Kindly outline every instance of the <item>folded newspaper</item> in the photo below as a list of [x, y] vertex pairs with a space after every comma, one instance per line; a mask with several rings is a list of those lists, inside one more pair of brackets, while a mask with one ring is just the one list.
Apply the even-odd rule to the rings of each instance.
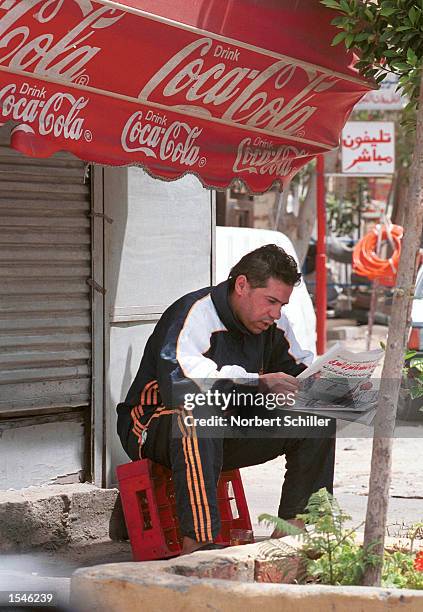
[[376, 411], [380, 379], [372, 377], [384, 354], [382, 349], [356, 353], [347, 350], [342, 343], [337, 343], [323, 355], [316, 359], [313, 364], [297, 377], [300, 382], [300, 389], [297, 394], [295, 406], [289, 409], [350, 421], [354, 421], [368, 425], [373, 421]]

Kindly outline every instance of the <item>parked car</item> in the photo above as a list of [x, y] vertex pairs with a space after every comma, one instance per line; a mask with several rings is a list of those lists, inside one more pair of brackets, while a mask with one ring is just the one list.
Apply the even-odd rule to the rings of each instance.
[[417, 275], [411, 315], [411, 328], [407, 346], [410, 351], [415, 351], [414, 355], [406, 360], [405, 366], [409, 369], [406, 383], [402, 385], [399, 397], [397, 415], [399, 419], [406, 420], [410, 420], [423, 419], [423, 396], [413, 399], [410, 394], [410, 388], [414, 385], [413, 378], [418, 371], [416, 366], [423, 357], [423, 266], [421, 266]]
[[[294, 257], [299, 265], [298, 258], [291, 240], [281, 232], [263, 229], [216, 226], [216, 282], [218, 283], [226, 279], [232, 266], [245, 254], [261, 246], [268, 244], [275, 244], [281, 247], [289, 254]], [[302, 349], [309, 350], [316, 356], [316, 318], [311, 299], [303, 279], [299, 286], [295, 287], [288, 305], [283, 307], [283, 312], [287, 317], [292, 327], [297, 340]]]

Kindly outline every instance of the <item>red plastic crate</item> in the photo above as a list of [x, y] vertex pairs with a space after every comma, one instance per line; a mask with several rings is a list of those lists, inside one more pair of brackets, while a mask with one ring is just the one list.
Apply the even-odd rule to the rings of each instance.
[[[134, 560], [139, 561], [159, 559], [177, 555], [181, 552], [182, 542], [177, 515], [174, 488], [170, 470], [147, 459], [117, 466], [117, 474], [123, 509]], [[215, 541], [230, 545], [230, 530], [234, 528], [251, 529], [251, 523], [239, 469], [222, 473], [218, 483], [217, 496], [221, 520], [221, 531]]]

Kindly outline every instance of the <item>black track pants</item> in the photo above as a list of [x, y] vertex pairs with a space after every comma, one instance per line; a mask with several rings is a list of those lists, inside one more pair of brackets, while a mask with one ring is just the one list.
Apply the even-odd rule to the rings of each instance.
[[[142, 448], [142, 456], [164, 465], [172, 470], [180, 526], [182, 534], [200, 542], [212, 541], [220, 532], [220, 520], [216, 497], [217, 484], [221, 471], [261, 464], [282, 455], [286, 455], [286, 472], [278, 512], [279, 518], [290, 519], [303, 512], [311, 494], [324, 486], [332, 494], [333, 488], [335, 437], [303, 438], [211, 438], [197, 437], [195, 430], [185, 428], [181, 415], [162, 415], [149, 424], [146, 442]], [[131, 432], [129, 436], [127, 452], [132, 460], [139, 459], [138, 438]]]

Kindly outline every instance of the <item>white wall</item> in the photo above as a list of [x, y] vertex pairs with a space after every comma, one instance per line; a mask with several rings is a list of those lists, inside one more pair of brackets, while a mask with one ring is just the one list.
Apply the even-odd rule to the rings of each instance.
[[17, 489], [55, 482], [64, 482], [67, 474], [69, 478], [68, 482], [78, 482], [80, 469], [84, 462], [84, 427], [81, 418], [76, 415], [63, 415], [63, 422], [47, 422], [50, 417], [38, 418], [43, 422], [35, 425], [30, 418], [6, 422], [0, 427], [0, 490], [13, 488]]

